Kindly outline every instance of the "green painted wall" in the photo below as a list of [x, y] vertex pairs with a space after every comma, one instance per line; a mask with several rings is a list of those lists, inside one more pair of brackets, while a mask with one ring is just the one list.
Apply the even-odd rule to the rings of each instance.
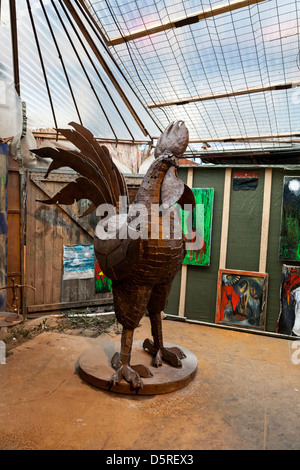
[[[217, 288], [221, 235], [225, 166], [205, 166], [194, 169], [194, 180], [193, 187], [214, 187], [214, 202], [212, 232], [212, 242], [211, 263], [209, 267], [203, 267], [187, 266], [187, 288], [186, 293], [185, 316], [190, 319], [211, 323], [215, 323]], [[226, 268], [237, 270], [258, 271], [259, 267], [260, 246], [265, 168], [250, 168], [258, 174], [258, 185], [256, 190], [240, 191], [233, 191], [231, 184], [229, 228], [227, 252]], [[300, 176], [300, 168], [286, 167], [288, 168], [277, 167], [273, 169], [270, 223], [269, 232], [267, 266], [267, 272], [269, 276], [266, 324], [266, 331], [275, 332], [280, 308], [280, 294], [282, 264], [300, 265], [300, 263], [280, 261], [278, 256], [283, 182], [284, 175]], [[165, 312], [174, 315], [178, 314], [181, 274], [181, 270], [175, 278], [169, 298], [169, 302]], [[186, 183], [187, 167], [179, 170], [179, 177]], [[237, 167], [232, 169], [232, 174], [236, 171], [247, 171], [250, 167]]]
[[[205, 267], [187, 266], [186, 314], [189, 319], [202, 320], [200, 321], [214, 322], [215, 316], [217, 285], [221, 230], [225, 169], [205, 167], [205, 169], [197, 170], [194, 169], [194, 178], [193, 187], [198, 188], [214, 188], [213, 220], [212, 225], [211, 258], [211, 263], [209, 267]], [[168, 306], [165, 310], [166, 313], [177, 315], [178, 311], [181, 274], [181, 270], [175, 278], [169, 298]], [[187, 169], [180, 169], [179, 176], [186, 183]]]

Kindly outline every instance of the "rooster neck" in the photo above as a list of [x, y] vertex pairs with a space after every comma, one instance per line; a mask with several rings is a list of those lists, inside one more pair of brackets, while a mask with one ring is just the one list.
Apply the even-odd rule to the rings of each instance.
[[138, 204], [142, 204], [149, 208], [150, 208], [151, 204], [160, 204], [160, 196], [162, 183], [167, 172], [170, 167], [170, 162], [168, 161], [168, 157], [164, 159], [155, 160], [149, 169], [144, 178], [142, 182], [136, 197], [134, 203]]

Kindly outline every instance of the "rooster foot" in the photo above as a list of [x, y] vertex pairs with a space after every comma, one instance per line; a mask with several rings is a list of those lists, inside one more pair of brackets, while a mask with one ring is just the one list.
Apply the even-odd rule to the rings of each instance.
[[158, 367], [162, 366], [162, 360], [163, 360], [169, 363], [174, 367], [182, 367], [181, 359], [183, 359], [186, 357], [182, 350], [176, 347], [167, 348], [163, 347], [157, 350], [154, 346], [153, 340], [146, 339], [143, 344], [143, 348], [147, 351], [153, 356], [151, 366]]
[[141, 377], [145, 378], [153, 376], [150, 370], [145, 366], [141, 364], [130, 366], [128, 364], [124, 365], [120, 362], [120, 354], [116, 352], [111, 361], [111, 366], [115, 369], [115, 373], [111, 376], [110, 381], [111, 386], [115, 386], [121, 382], [123, 378], [135, 389], [143, 389], [143, 382], [141, 379]]

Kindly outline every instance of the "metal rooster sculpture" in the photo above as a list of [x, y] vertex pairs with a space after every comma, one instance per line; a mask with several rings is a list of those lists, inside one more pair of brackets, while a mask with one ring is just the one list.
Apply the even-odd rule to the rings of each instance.
[[[94, 243], [95, 253], [101, 268], [107, 277], [111, 278], [116, 318], [123, 328], [122, 332], [120, 353], [116, 353], [110, 362], [115, 371], [111, 378], [111, 387], [117, 384], [124, 378], [135, 390], [143, 387], [142, 377], [152, 376], [150, 369], [142, 365], [130, 365], [134, 331], [144, 315], [148, 310], [153, 340], [145, 339], [143, 348], [152, 355], [152, 366], [161, 367], [163, 359], [175, 367], [181, 367], [184, 354], [179, 348], [165, 348], [163, 340], [161, 314], [166, 305], [173, 280], [182, 263], [185, 252], [183, 235], [180, 227], [180, 235], [176, 234], [174, 204], [179, 203], [183, 209], [185, 204], [194, 207], [195, 203], [192, 191], [178, 178], [176, 169], [188, 143], [188, 131], [183, 121], [170, 124], [160, 137], [155, 148], [155, 159], [144, 178], [134, 201], [127, 214], [120, 210], [120, 197], [128, 199], [127, 187], [124, 178], [115, 165], [106, 147], [101, 145], [86, 128], [75, 123], [70, 123], [75, 130], [57, 130], [78, 148], [80, 152], [49, 148], [43, 148], [32, 151], [42, 158], [53, 158], [45, 177], [53, 170], [68, 166], [83, 176], [70, 183], [51, 199], [42, 202], [46, 204], [71, 204], [81, 199], [89, 199], [92, 203], [85, 215], [103, 204], [114, 208], [115, 213], [101, 219], [95, 230]], [[163, 221], [162, 210], [153, 213], [153, 209], [162, 205], [165, 212], [169, 210], [170, 220], [170, 230], [166, 235], [162, 229]], [[137, 208], [144, 213], [145, 228], [143, 236], [134, 223], [137, 219]]]

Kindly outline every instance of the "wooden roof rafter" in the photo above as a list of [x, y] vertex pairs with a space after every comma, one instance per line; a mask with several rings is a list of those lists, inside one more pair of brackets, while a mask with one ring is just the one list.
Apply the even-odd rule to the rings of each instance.
[[196, 13], [191, 14], [185, 17], [176, 19], [165, 23], [161, 23], [150, 27], [141, 29], [125, 35], [113, 37], [112, 39], [106, 41], [107, 46], [113, 46], [144, 37], [149, 35], [168, 30], [173, 28], [177, 28], [191, 24], [197, 23], [201, 20], [216, 16], [256, 4], [263, 2], [264, 0], [233, 0], [233, 1], [205, 9]]
[[147, 103], [148, 108], [157, 108], [169, 106], [178, 106], [201, 101], [214, 100], [224, 98], [228, 98], [237, 96], [246, 95], [271, 91], [285, 90], [293, 88], [300, 86], [300, 81], [291, 81], [291, 82], [272, 84], [266, 85], [256, 86], [240, 89], [235, 90], [227, 92], [218, 92], [210, 94], [206, 94], [188, 97], [184, 97], [176, 100], [172, 100], [156, 102]]

